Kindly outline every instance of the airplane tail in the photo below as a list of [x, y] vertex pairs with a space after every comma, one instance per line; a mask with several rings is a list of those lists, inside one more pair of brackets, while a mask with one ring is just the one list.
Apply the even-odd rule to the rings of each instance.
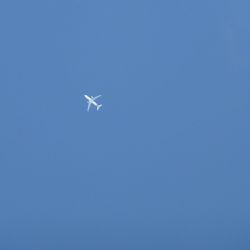
[[102, 104], [98, 105], [97, 106], [97, 110], [99, 110], [102, 106]]

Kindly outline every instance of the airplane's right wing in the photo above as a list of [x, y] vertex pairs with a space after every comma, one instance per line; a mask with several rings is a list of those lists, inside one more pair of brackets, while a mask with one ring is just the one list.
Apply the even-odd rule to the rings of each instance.
[[88, 106], [87, 111], [89, 111], [91, 104], [92, 103], [88, 102]]

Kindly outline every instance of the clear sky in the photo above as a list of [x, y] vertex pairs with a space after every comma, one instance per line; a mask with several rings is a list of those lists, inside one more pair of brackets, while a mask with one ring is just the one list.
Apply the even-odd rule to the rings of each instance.
[[[36, 250], [91, 249], [196, 250], [246, 250], [250, 249], [250, 118], [249, 114], [250, 104], [250, 5], [248, 0], [173, 1], [156, 0], [96, 0], [90, 1], [78, 0], [6, 1], [0, 2], [0, 169], [0, 250]], [[97, 112], [94, 108], [88, 113], [83, 94], [103, 96], [97, 100], [103, 104], [103, 109]]]

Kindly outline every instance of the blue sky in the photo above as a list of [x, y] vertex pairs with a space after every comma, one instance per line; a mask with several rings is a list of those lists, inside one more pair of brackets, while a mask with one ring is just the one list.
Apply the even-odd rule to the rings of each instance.
[[[250, 244], [250, 157], [249, 78], [250, 52], [249, 1], [161, 1], [143, 0], [129, 1], [97, 1], [64, 0], [26, 1], [0, 1], [0, 68], [0, 109], [1, 113], [0, 134], [0, 198], [0, 248], [8, 250], [17, 249], [219, 249], [250, 249]], [[87, 112], [83, 94], [104, 95], [98, 100], [104, 105], [100, 112]]]

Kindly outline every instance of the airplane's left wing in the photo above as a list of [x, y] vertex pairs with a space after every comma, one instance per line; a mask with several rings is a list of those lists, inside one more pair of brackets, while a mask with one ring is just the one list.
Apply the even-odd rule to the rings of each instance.
[[102, 96], [100, 95], [99, 95], [95, 97], [92, 97], [93, 100], [95, 100], [100, 97]]

